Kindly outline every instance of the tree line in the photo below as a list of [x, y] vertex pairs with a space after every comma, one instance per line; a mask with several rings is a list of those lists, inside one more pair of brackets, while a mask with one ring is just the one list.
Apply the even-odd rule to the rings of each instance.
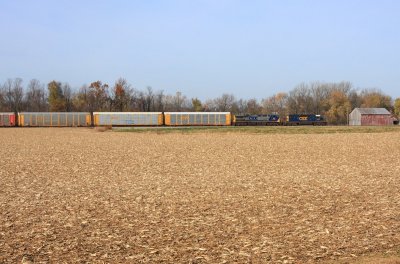
[[27, 111], [31, 112], [46, 111], [63, 111], [67, 112], [76, 111], [94, 112], [99, 111], [141, 111], [145, 112], [158, 111], [204, 111], [231, 112], [235, 114], [265, 114], [276, 113], [282, 115], [308, 113], [323, 114], [330, 124], [346, 124], [348, 115], [355, 107], [382, 107], [387, 109], [395, 115], [400, 116], [400, 97], [395, 100], [378, 89], [355, 89], [350, 82], [330, 83], [321, 82], [301, 83], [288, 92], [281, 92], [265, 98], [240, 99], [229, 93], [223, 94], [219, 97], [206, 100], [202, 102], [199, 98], [189, 98], [179, 91], [174, 94], [166, 94], [162, 91], [154, 91], [150, 86], [143, 90], [136, 89], [123, 78], [118, 79], [112, 86], [100, 81], [93, 82], [78, 89], [72, 89], [67, 82], [52, 81], [47, 84], [41, 83], [38, 79], [33, 79], [24, 87], [22, 78], [7, 79], [0, 87], [0, 112], [16, 112]]

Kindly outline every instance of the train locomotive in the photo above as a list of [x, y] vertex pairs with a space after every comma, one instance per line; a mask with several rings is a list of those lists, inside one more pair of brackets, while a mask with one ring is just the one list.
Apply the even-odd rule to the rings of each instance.
[[269, 115], [234, 115], [233, 118], [233, 124], [236, 126], [271, 126], [278, 125], [280, 124], [280, 120], [279, 115], [273, 114]]
[[323, 126], [327, 125], [327, 123], [323, 116], [314, 114], [289, 114], [284, 122], [284, 125], [304, 125]]
[[271, 114], [269, 115], [234, 115], [232, 124], [236, 126], [279, 126], [277, 125], [286, 126], [311, 125], [314, 126], [323, 126], [327, 125], [327, 123], [323, 116], [314, 114], [291, 114], [282, 117], [277, 114]]
[[0, 113], [0, 126], [43, 127], [76, 127], [81, 126], [85, 127], [96, 126], [188, 126], [288, 126], [309, 125], [318, 126], [327, 124], [323, 116], [314, 114], [290, 114], [286, 116], [281, 116], [277, 114], [249, 115], [234, 115], [229, 112], [96, 112], [92, 113], [86, 112], [21, 112], [16, 114], [12, 113]]

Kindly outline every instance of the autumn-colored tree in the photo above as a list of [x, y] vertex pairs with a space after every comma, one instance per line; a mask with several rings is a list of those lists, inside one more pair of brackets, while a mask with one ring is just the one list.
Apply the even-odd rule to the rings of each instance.
[[394, 102], [394, 112], [397, 117], [400, 118], [400, 98], [397, 98]]
[[383, 94], [381, 91], [377, 90], [363, 90], [361, 94], [362, 98], [362, 102], [361, 107], [370, 108], [376, 108], [374, 107], [381, 108], [385, 108], [389, 110], [393, 109], [392, 108], [392, 100], [390, 96]]
[[346, 124], [349, 112], [356, 107], [383, 107], [400, 116], [400, 98], [396, 99], [393, 104], [391, 97], [378, 90], [355, 90], [350, 82], [328, 83], [320, 82], [302, 83], [287, 93], [278, 93], [261, 101], [261, 106], [256, 98], [247, 100], [241, 99], [237, 100], [233, 94], [227, 94], [201, 102], [198, 98], [188, 100], [186, 96], [180, 92], [173, 94], [165, 94], [161, 91], [155, 91], [150, 87], [142, 91], [133, 89], [123, 78], [116, 81], [109, 94], [108, 85], [98, 81], [92, 83], [88, 86], [84, 85], [77, 93], [67, 84], [53, 81], [48, 84], [48, 94], [45, 87], [37, 80], [31, 80], [25, 93], [22, 84], [22, 79], [17, 78], [8, 80], [0, 86], [0, 111], [47, 111], [50, 107], [50, 111], [83, 111], [87, 112], [104, 111], [228, 111], [237, 114], [249, 114], [272, 113], [276, 112], [281, 115], [290, 114], [312, 113], [325, 115], [331, 124]]
[[319, 82], [303, 83], [295, 87], [294, 89], [290, 91], [287, 100], [287, 113], [308, 113], [323, 114], [327, 112], [330, 107], [329, 103], [330, 97], [332, 93], [337, 91], [346, 96], [347, 97], [351, 97], [351, 103], [354, 104], [354, 107], [359, 106], [357, 99], [357, 92], [353, 88], [352, 83], [343, 81], [338, 83], [329, 83]]
[[286, 111], [286, 107], [288, 96], [286, 93], [281, 92], [274, 95], [265, 99], [263, 99], [261, 103], [263, 108], [263, 112], [266, 114], [277, 113], [281, 115], [285, 115]]
[[122, 78], [121, 78], [116, 81], [116, 82], [113, 88], [112, 93], [112, 99], [113, 109], [117, 111], [124, 111], [128, 110], [131, 97], [131, 90], [130, 86], [126, 80]]
[[49, 83], [48, 84], [49, 97], [48, 98], [49, 106], [49, 110], [53, 112], [61, 111], [65, 111], [65, 104], [63, 92], [61, 83], [54, 80]]
[[331, 92], [331, 93], [328, 100], [329, 108], [329, 109], [326, 113], [326, 115], [327, 119], [330, 124], [346, 124], [348, 119], [348, 115], [350, 112], [351, 105], [349, 100], [346, 95], [343, 91], [338, 90]]
[[201, 101], [197, 98], [192, 98], [192, 105], [193, 111], [198, 112], [199, 112], [203, 111], [203, 107]]
[[74, 96], [73, 99], [73, 105], [75, 110], [78, 111], [83, 111], [85, 112], [90, 111], [88, 104], [89, 90], [87, 86], [88, 85], [83, 85]]
[[110, 101], [108, 93], [108, 88], [109, 88], [108, 84], [104, 84], [100, 81], [95, 81], [97, 82], [92, 82], [88, 88], [87, 99], [88, 108], [90, 112], [99, 111], [110, 110]]

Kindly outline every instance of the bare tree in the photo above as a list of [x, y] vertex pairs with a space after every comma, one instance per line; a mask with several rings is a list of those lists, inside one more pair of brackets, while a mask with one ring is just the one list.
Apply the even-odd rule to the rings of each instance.
[[180, 92], [179, 91], [174, 95], [163, 95], [163, 107], [164, 111], [178, 111], [176, 112], [185, 111], [191, 109], [192, 106], [190, 100], [184, 95]]
[[310, 109], [312, 113], [321, 113], [324, 109], [325, 104], [328, 99], [330, 93], [331, 88], [326, 84], [318, 82], [314, 82], [310, 84], [310, 93], [312, 105]]
[[348, 96], [351, 108], [352, 109], [356, 108], [361, 106], [362, 102], [362, 98], [356, 90], [353, 90], [349, 92]]
[[215, 103], [218, 111], [224, 112], [228, 111], [232, 111], [231, 110], [235, 102], [235, 96], [232, 94], [224, 94], [220, 97], [215, 99]]
[[142, 111], [142, 97], [141, 92], [134, 88], [131, 88], [130, 92], [130, 96], [128, 109], [131, 111]]
[[278, 115], [308, 113], [325, 114], [331, 124], [346, 124], [347, 115], [354, 107], [383, 107], [398, 113], [399, 104], [397, 99], [395, 108], [392, 98], [377, 89], [356, 90], [350, 82], [327, 83], [321, 82], [301, 83], [288, 93], [279, 93], [264, 99], [260, 102], [255, 98], [247, 100], [242, 99], [236, 100], [234, 95], [225, 93], [219, 97], [206, 100], [203, 104], [197, 97], [190, 100], [179, 91], [174, 94], [166, 94], [162, 91], [154, 91], [150, 86], [142, 91], [132, 88], [125, 79], [119, 78], [109, 94], [108, 85], [98, 81], [91, 83], [89, 87], [85, 85], [75, 94], [68, 83], [53, 81], [48, 84], [48, 93], [43, 84], [35, 79], [30, 81], [25, 95], [21, 78], [9, 79], [0, 86], [0, 111], [9, 111], [16, 112], [24, 110], [33, 111], [70, 111], [74, 110], [91, 112], [96, 111], [194, 111], [228, 111], [237, 114], [279, 113]]
[[12, 111], [13, 107], [13, 100], [12, 96], [13, 84], [13, 80], [9, 78], [3, 85], [3, 92], [5, 108], [6, 110], [4, 111]]
[[152, 87], [148, 86], [146, 89], [145, 96], [145, 103], [146, 107], [145, 111], [150, 112], [154, 107], [154, 99], [155, 95], [154, 95]]
[[164, 111], [175, 111], [174, 100], [174, 96], [169, 94], [165, 95], [164, 96], [163, 101]]
[[247, 114], [248, 112], [248, 106], [247, 101], [243, 99], [239, 99], [237, 102], [237, 112], [235, 113], [240, 114]]
[[247, 101], [247, 113], [250, 114], [260, 114], [262, 112], [262, 108], [258, 102], [256, 98], [252, 98]]
[[267, 114], [276, 113], [281, 115], [285, 115], [286, 113], [286, 107], [288, 96], [286, 93], [278, 93], [261, 101], [262, 104], [263, 112]]
[[4, 98], [4, 104], [6, 105], [7, 111], [11, 111], [16, 113], [22, 110], [22, 106], [24, 94], [22, 83], [24, 81], [20, 78], [17, 78], [13, 79], [9, 79], [5, 82], [3, 86]]
[[145, 92], [141, 91], [138, 92], [138, 99], [137, 97], [139, 107], [141, 111], [147, 112], [151, 111], [154, 107], [154, 98], [155, 96], [151, 87], [147, 87], [147, 89]]
[[5, 94], [4, 86], [2, 84], [0, 87], [0, 111], [5, 112], [3, 111], [7, 111], [7, 107], [6, 103]]
[[64, 83], [62, 86], [62, 91], [64, 100], [65, 110], [67, 112], [71, 112], [73, 109], [73, 93], [69, 84], [68, 83]]
[[157, 111], [163, 112], [164, 111], [165, 103], [165, 98], [164, 93], [161, 89], [161, 91], [156, 92], [154, 102], [154, 110]]
[[184, 103], [185, 98], [179, 90], [175, 95], [173, 99], [174, 101], [175, 112], [176, 111], [182, 111], [183, 101]]
[[48, 110], [47, 98], [47, 94], [43, 84], [41, 84], [39, 80], [35, 79], [32, 79], [29, 83], [27, 87], [26, 100], [26, 110], [35, 112], [46, 111]]
[[311, 95], [311, 91], [308, 85], [304, 83], [302, 83], [289, 92], [288, 103], [288, 109], [290, 113], [298, 114], [299, 113], [308, 113], [313, 112], [313, 99]]

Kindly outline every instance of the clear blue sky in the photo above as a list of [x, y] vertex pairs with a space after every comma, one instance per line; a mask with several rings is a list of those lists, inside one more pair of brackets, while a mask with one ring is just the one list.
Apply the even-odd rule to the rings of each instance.
[[245, 98], [269, 96], [279, 91], [288, 91], [301, 82], [319, 81], [334, 82], [346, 80], [361, 88], [379, 88], [393, 97], [400, 97], [400, 0], [282, 0], [270, 1], [200, 0], [165, 1], [147, 0], [127, 1], [24, 0], [0, 0], [0, 83], [8, 78], [21, 77], [26, 84], [32, 77], [46, 83], [54, 79], [63, 82], [69, 82], [74, 88], [98, 80], [112, 84], [118, 77], [124, 77], [135, 87], [142, 89], [148, 86], [170, 93], [179, 90], [190, 97], [197, 96], [203, 99], [218, 96], [226, 92]]

